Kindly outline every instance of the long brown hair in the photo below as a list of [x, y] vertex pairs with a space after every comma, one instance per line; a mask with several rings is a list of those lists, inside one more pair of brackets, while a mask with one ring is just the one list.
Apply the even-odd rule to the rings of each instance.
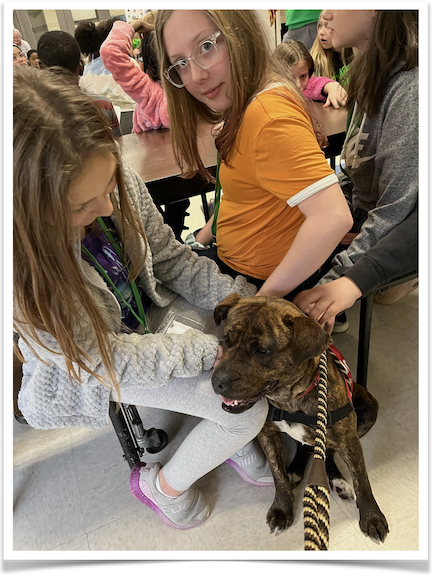
[[166, 92], [175, 159], [185, 177], [192, 177], [197, 171], [207, 179], [211, 179], [200, 158], [197, 145], [197, 126], [199, 121], [204, 121], [215, 125], [224, 120], [224, 125], [216, 138], [216, 145], [223, 161], [228, 162], [245, 110], [256, 94], [274, 82], [289, 88], [282, 91], [284, 96], [291, 99], [306, 110], [305, 102], [295, 84], [290, 71], [272, 57], [260, 16], [254, 10], [204, 10], [205, 15], [223, 34], [228, 50], [232, 83], [232, 106], [226, 111], [222, 113], [212, 111], [204, 104], [195, 99], [185, 88], [178, 89], [170, 84], [163, 76], [163, 72], [170, 64], [165, 48], [163, 38], [164, 27], [172, 14], [173, 10], [158, 10], [155, 23], [156, 37], [163, 86]]
[[[91, 98], [50, 71], [26, 68], [14, 71], [13, 134], [13, 235], [14, 265], [13, 270], [14, 328], [37, 356], [31, 341], [43, 347], [38, 331], [47, 332], [57, 341], [63, 353], [69, 377], [81, 381], [80, 375], [82, 370], [96, 377], [102, 384], [109, 386], [108, 379], [119, 393], [109, 339], [109, 330], [83, 279], [78, 262], [79, 234], [72, 221], [72, 214], [68, 197], [70, 185], [79, 174], [91, 154], [113, 154], [117, 163], [116, 174], [118, 197], [112, 192], [111, 199], [119, 224], [119, 233], [126, 255], [138, 255], [144, 232], [138, 216], [132, 207], [125, 188], [120, 153], [105, 115]], [[81, 317], [90, 326], [99, 348], [107, 377], [106, 381], [91, 369], [92, 361], [87, 352], [75, 340]], [[125, 258], [134, 279], [143, 266], [145, 255], [131, 259]]]
[[348, 95], [346, 106], [349, 110], [357, 100], [360, 110], [370, 117], [377, 114], [384, 96], [388, 83], [397, 72], [414, 68], [418, 62], [418, 11], [406, 11], [378, 10], [375, 16], [371, 34], [366, 50], [357, 54], [350, 67], [350, 77], [347, 91]]
[[307, 63], [309, 79], [311, 77], [314, 71], [314, 62], [311, 55], [303, 43], [293, 39], [291, 39], [278, 45], [273, 52], [274, 57], [283, 64], [289, 66], [303, 62]]

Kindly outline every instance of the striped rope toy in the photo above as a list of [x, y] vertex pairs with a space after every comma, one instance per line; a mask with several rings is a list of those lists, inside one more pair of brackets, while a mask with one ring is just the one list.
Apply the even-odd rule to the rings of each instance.
[[326, 449], [327, 405], [327, 351], [320, 356], [319, 370], [320, 376], [318, 388], [318, 403], [317, 424], [314, 451], [314, 458], [303, 500], [304, 526], [304, 550], [328, 550], [329, 542], [330, 508], [330, 491], [325, 467]]

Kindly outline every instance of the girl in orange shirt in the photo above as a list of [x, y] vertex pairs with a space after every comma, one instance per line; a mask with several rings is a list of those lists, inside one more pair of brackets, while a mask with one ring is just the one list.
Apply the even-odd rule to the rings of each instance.
[[208, 174], [199, 156], [197, 142], [197, 122], [203, 121], [215, 124], [224, 123], [215, 140], [221, 161], [220, 180], [224, 193], [217, 220], [217, 236], [218, 262], [222, 270], [234, 276], [240, 272], [260, 287], [260, 294], [283, 296], [290, 294], [317, 272], [352, 224], [352, 218], [336, 177], [328, 165], [317, 141], [305, 103], [287, 71], [272, 58], [260, 18], [256, 12], [239, 10], [177, 11], [159, 10], [156, 17], [155, 28], [164, 86], [167, 96], [175, 158], [186, 177], [199, 172], [208, 179]]

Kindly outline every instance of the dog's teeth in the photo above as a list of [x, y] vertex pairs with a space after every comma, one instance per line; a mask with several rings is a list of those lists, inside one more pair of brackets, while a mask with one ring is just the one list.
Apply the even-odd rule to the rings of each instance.
[[234, 402], [234, 406], [237, 406], [238, 405], [238, 401], [236, 399]]

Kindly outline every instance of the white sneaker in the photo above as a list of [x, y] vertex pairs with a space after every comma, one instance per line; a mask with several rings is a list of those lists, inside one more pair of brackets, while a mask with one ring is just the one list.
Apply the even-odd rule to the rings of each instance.
[[132, 470], [129, 483], [131, 492], [138, 500], [146, 505], [150, 508], [170, 527], [183, 530], [195, 527], [204, 522], [210, 516], [210, 506], [204, 495], [196, 489], [190, 488], [179, 496], [175, 497], [164, 496], [156, 487], [156, 479], [161, 467], [161, 463], [137, 463]]
[[226, 463], [233, 467], [236, 471], [244, 480], [250, 484], [261, 487], [268, 487], [274, 485], [274, 481], [270, 467], [260, 446], [257, 440], [253, 440], [227, 460]]

